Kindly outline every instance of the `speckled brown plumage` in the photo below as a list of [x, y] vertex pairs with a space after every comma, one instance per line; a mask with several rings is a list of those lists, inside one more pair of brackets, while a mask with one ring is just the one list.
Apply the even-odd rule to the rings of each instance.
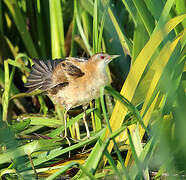
[[114, 58], [118, 57], [117, 55], [111, 56], [105, 53], [98, 53], [89, 58], [90, 59], [80, 58], [68, 57], [64, 59], [46, 60], [45, 61], [33, 59], [34, 65], [32, 66], [32, 70], [28, 78], [28, 82], [24, 86], [29, 88], [28, 93], [35, 90], [40, 89], [47, 92], [49, 96], [53, 99], [54, 102], [61, 105], [65, 107], [67, 111], [71, 108], [81, 105], [84, 105], [88, 103], [93, 99], [99, 96], [99, 91], [100, 87], [105, 85], [109, 83], [109, 79], [106, 70], [106, 65]]

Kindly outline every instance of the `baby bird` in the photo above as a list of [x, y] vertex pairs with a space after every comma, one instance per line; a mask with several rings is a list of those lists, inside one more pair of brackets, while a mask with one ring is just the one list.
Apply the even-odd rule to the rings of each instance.
[[[47, 92], [47, 94], [54, 102], [63, 106], [66, 110], [64, 114], [65, 128], [65, 138], [67, 135], [67, 127], [66, 129], [67, 124], [66, 119], [67, 121], [67, 113], [69, 109], [79, 106], [87, 107], [87, 104], [92, 100], [99, 97], [99, 91], [101, 86], [105, 86], [109, 83], [109, 79], [106, 71], [106, 67], [109, 62], [113, 59], [118, 57], [120, 55], [109, 55], [105, 53], [97, 53], [88, 59], [82, 58], [68, 57], [64, 59], [46, 60], [41, 60], [33, 59], [34, 65], [32, 66], [32, 70], [28, 78], [28, 82], [24, 86], [30, 89], [26, 92], [31, 92], [39, 89]], [[85, 112], [83, 118], [87, 133], [87, 137], [90, 137], [88, 126], [85, 119]], [[84, 112], [86, 109], [84, 108]]]

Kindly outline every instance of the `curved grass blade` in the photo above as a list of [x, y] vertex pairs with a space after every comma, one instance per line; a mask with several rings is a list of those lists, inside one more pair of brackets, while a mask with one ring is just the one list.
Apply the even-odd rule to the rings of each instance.
[[37, 95], [42, 93], [44, 91], [40, 90], [35, 90], [35, 91], [28, 93], [20, 93], [15, 95], [10, 98], [10, 100], [18, 98], [27, 97]]
[[150, 135], [149, 131], [145, 125], [144, 124], [141, 116], [139, 112], [135, 106], [124, 97], [112, 88], [108, 86], [106, 86], [105, 89], [116, 99], [122, 102], [125, 107], [127, 107], [128, 110], [134, 115], [137, 120], [145, 130], [148, 134], [149, 135]]
[[[104, 117], [106, 121], [107, 125], [107, 127], [109, 130], [110, 134], [112, 134], [112, 129], [110, 125], [108, 117], [106, 111], [106, 109], [104, 101], [104, 87], [101, 87], [100, 90], [101, 103]], [[130, 179], [130, 177], [124, 164], [124, 161], [119, 150], [119, 148], [114, 138], [112, 138], [112, 140], [114, 144], [114, 148], [117, 154], [119, 160], [121, 164], [123, 172], [126, 178], [126, 179]]]

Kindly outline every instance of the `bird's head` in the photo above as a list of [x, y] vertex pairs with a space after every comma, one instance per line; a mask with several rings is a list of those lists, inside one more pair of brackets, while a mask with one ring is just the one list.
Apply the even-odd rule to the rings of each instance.
[[94, 54], [91, 58], [92, 61], [99, 62], [106, 64], [107, 64], [113, 60], [114, 59], [120, 56], [121, 55], [111, 55], [104, 53], [96, 53], [98, 54]]
[[114, 59], [120, 56], [121, 55], [111, 55], [104, 53], [98, 53], [96, 54], [95, 54], [91, 57], [89, 62], [92, 64], [94, 64], [94, 66], [98, 69], [102, 71], [105, 71], [107, 64], [109, 63]]

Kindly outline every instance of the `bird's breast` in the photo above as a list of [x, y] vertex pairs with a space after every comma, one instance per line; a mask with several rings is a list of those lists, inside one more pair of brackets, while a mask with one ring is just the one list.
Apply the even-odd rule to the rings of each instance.
[[86, 72], [85, 75], [79, 78], [78, 78], [72, 82], [69, 82], [69, 85], [59, 90], [53, 98], [55, 102], [60, 104], [64, 106], [69, 108], [74, 107], [85, 104], [89, 103], [92, 100], [98, 97], [99, 95], [99, 93], [100, 87], [105, 85], [108, 84], [109, 80], [109, 79], [106, 73], [101, 72], [97, 73], [96, 72], [92, 73], [90, 72]]

